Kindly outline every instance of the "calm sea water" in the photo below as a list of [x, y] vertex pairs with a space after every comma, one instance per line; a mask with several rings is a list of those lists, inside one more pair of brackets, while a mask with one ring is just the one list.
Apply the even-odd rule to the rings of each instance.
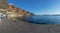
[[[34, 23], [43, 24], [60, 24], [60, 16], [31, 16], [28, 18], [24, 20], [26, 20], [30, 22], [30, 23]], [[1, 19], [4, 17], [0, 15], [0, 22], [1, 20]]]
[[60, 16], [30, 16], [27, 20], [31, 22], [32, 23], [36, 23], [43, 24], [41, 23], [46, 24], [60, 24]]

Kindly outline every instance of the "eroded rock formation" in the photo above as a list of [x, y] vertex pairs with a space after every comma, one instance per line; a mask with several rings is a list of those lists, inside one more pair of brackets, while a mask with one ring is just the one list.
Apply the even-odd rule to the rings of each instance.
[[13, 5], [9, 5], [9, 9], [13, 12], [18, 14], [20, 16], [29, 16], [34, 15], [34, 14], [28, 11], [24, 10], [18, 8]]
[[21, 17], [27, 17], [33, 15], [34, 15], [34, 14], [28, 11], [18, 8], [14, 5], [9, 4], [11, 5], [9, 5], [7, 1], [9, 0], [0, 0], [0, 9], [4, 9], [4, 13], [6, 11], [5, 15], [6, 14], [9, 13], [8, 16], [9, 18], [10, 14], [12, 18], [12, 16], [15, 17], [13, 16], [18, 17], [16, 16]]
[[0, 0], [0, 9], [4, 9], [8, 8], [8, 0]]

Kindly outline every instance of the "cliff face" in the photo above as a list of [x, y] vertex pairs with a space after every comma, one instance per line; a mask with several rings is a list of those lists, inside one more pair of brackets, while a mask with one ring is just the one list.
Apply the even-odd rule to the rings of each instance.
[[34, 14], [28, 11], [24, 10], [18, 8], [13, 5], [9, 5], [9, 9], [12, 10], [10, 11], [16, 13], [20, 16], [24, 16], [28, 17], [29, 16], [34, 15]]
[[[9, 11], [7, 12], [11, 12], [10, 16], [12, 14], [13, 17], [13, 14], [18, 16], [19, 17], [27, 17], [33, 15], [34, 15], [34, 14], [28, 11], [18, 8], [14, 5], [8, 5], [8, 1], [7, 3], [8, 0], [0, 0], [0, 9], [8, 10], [5, 12]], [[15, 17], [16, 17], [16, 16], [15, 15]]]
[[8, 4], [7, 0], [0, 0], [0, 9], [4, 9], [8, 8]]

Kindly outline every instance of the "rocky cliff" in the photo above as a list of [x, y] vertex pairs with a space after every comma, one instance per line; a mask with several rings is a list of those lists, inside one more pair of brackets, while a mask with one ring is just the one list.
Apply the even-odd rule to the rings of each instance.
[[20, 16], [27, 16], [25, 17], [29, 16], [34, 15], [34, 14], [28, 11], [21, 9], [20, 9], [13, 5], [9, 5], [9, 9], [12, 10], [10, 11], [16, 13]]
[[4, 9], [8, 8], [8, 4], [7, 0], [0, 0], [0, 9]]
[[[10, 14], [8, 14], [8, 17], [12, 16], [11, 17], [13, 16], [13, 17], [15, 16], [16, 17], [18, 16], [18, 17], [28, 17], [35, 14], [34, 14], [28, 11], [24, 10], [20, 8], [18, 8], [15, 6], [16, 5], [8, 4], [8, 0], [0, 0], [0, 11], [2, 9], [2, 10], [7, 10], [5, 14], [10, 13]], [[5, 11], [2, 11], [5, 12]], [[10, 15], [10, 16], [9, 15]]]

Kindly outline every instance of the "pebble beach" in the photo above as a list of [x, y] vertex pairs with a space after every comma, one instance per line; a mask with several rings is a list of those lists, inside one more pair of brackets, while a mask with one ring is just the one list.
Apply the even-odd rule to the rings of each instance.
[[21, 21], [19, 20], [15, 21], [9, 20], [5, 18], [1, 21], [0, 26], [0, 33], [60, 33], [60, 25], [52, 24], [39, 24], [29, 23], [25, 21]]

